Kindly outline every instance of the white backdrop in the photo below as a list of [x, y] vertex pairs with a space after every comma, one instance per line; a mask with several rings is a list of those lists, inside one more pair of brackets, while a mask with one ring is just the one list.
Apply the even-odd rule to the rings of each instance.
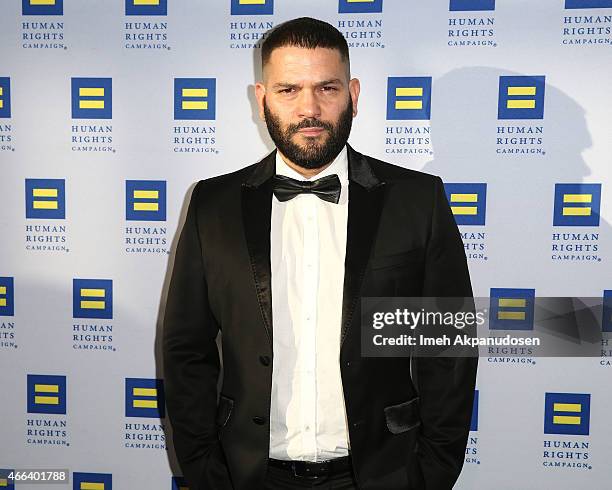
[[[0, 469], [66, 468], [75, 473], [73, 480], [104, 483], [104, 488], [172, 489], [171, 475], [181, 475], [165, 443], [161, 374], [158, 339], [171, 252], [193, 182], [254, 163], [274, 147], [256, 113], [252, 83], [258, 78], [259, 40], [265, 31], [284, 20], [308, 14], [338, 26], [351, 45], [352, 73], [362, 81], [362, 95], [350, 142], [357, 150], [399, 165], [440, 175], [446, 183], [481, 185], [448, 187], [449, 193], [469, 194], [466, 211], [457, 220], [466, 243], [475, 295], [487, 296], [492, 288], [533, 289], [538, 296], [602, 296], [612, 288], [611, 258], [612, 98], [609, 93], [612, 0], [433, 0], [340, 1], [336, 0], [166, 0], [141, 1], [7, 0], [0, 5], [0, 199], [0, 356], [1, 380]], [[609, 488], [612, 433], [607, 412], [612, 400], [610, 382], [612, 347], [603, 345], [601, 359], [530, 359], [520, 363], [500, 353], [481, 359], [478, 381], [478, 406], [459, 489]]]

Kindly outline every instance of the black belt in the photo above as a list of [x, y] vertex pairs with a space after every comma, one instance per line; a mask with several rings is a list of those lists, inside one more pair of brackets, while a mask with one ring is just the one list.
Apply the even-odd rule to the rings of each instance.
[[334, 475], [351, 469], [351, 456], [345, 456], [330, 460], [317, 462], [313, 462], [296, 460], [281, 460], [269, 458], [269, 465], [279, 468], [292, 471], [294, 476], [304, 478], [316, 478]]

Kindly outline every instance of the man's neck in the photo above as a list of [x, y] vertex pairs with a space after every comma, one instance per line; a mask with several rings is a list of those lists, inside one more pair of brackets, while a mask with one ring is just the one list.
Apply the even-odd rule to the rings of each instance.
[[305, 168], [300, 166], [296, 164], [290, 160], [278, 150], [277, 150], [280, 156], [285, 163], [292, 169], [304, 177], [308, 179], [318, 174], [327, 168], [333, 161], [329, 162], [323, 166], [318, 168], [312, 169]]

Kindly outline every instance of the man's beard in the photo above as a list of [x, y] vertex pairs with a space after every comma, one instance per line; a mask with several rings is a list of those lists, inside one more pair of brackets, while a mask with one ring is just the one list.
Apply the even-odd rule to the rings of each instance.
[[[308, 169], [318, 169], [332, 162], [346, 144], [352, 127], [353, 111], [352, 99], [349, 97], [346, 109], [340, 115], [336, 125], [313, 118], [303, 120], [297, 124], [290, 124], [283, 130], [280, 119], [269, 110], [264, 96], [264, 111], [266, 124], [271, 137], [279, 151], [291, 161], [301, 167]], [[307, 143], [303, 146], [292, 141], [292, 137], [302, 128], [319, 127], [326, 129], [328, 135], [323, 143], [318, 143], [315, 138], [306, 137]]]

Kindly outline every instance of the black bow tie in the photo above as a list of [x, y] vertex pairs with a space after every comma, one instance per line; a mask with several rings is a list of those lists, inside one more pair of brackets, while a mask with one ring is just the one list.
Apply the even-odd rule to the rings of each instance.
[[306, 181], [298, 180], [282, 175], [274, 175], [273, 192], [279, 201], [286, 201], [291, 199], [301, 193], [311, 193], [316, 195], [323, 200], [337, 204], [339, 201], [341, 189], [341, 184], [338, 175], [334, 174], [312, 181]]

